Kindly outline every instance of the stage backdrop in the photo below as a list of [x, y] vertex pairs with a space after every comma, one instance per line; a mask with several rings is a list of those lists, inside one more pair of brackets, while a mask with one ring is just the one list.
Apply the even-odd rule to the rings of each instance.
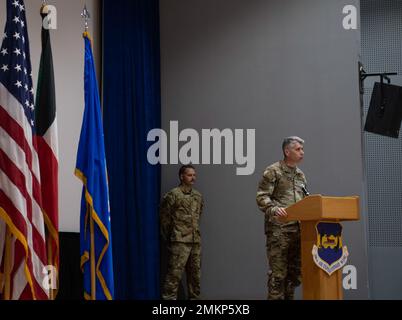
[[[254, 175], [236, 176], [236, 165], [198, 165], [198, 188], [205, 197], [205, 210], [201, 225], [203, 238], [202, 283], [202, 294], [204, 298], [262, 299], [266, 297], [267, 266], [262, 212], [258, 210], [255, 199], [257, 186], [265, 167], [282, 158], [281, 143], [285, 136], [298, 135], [306, 139], [304, 164], [300, 165], [307, 177], [310, 192], [336, 196], [357, 195], [362, 196], [362, 158], [358, 76], [358, 59], [360, 47], [360, 29], [345, 30], [342, 23], [345, 16], [342, 12], [345, 5], [354, 5], [359, 16], [359, 1], [355, 0], [249, 0], [161, 0], [161, 30], [162, 126], [167, 132], [171, 120], [179, 120], [179, 130], [194, 128], [200, 133], [202, 129], [256, 129], [256, 162]], [[365, 235], [366, 206], [362, 198], [361, 222], [344, 223], [344, 243], [350, 251], [349, 263], [357, 268], [357, 289], [345, 291], [345, 299], [366, 298], [368, 294], [366, 242]], [[162, 193], [176, 185], [178, 165], [162, 166]]]

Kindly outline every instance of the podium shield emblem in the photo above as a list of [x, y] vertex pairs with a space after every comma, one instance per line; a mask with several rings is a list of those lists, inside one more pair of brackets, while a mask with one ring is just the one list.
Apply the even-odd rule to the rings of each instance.
[[347, 263], [348, 252], [347, 247], [342, 245], [342, 227], [340, 223], [336, 222], [325, 221], [316, 223], [317, 239], [317, 243], [313, 247], [312, 252], [315, 264], [329, 275], [343, 267]]

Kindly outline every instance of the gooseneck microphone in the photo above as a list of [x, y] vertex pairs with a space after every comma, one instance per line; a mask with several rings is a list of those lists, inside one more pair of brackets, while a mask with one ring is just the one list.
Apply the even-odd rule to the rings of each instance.
[[305, 196], [309, 196], [310, 194], [307, 189], [305, 185], [303, 183], [301, 186], [301, 190], [302, 190]]

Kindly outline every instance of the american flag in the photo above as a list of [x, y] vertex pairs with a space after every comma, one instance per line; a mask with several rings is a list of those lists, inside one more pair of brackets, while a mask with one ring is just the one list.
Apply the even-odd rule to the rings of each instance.
[[24, 2], [20, 0], [7, 0], [7, 20], [0, 51], [0, 230], [0, 265], [3, 275], [0, 287], [4, 299], [47, 299], [49, 294], [44, 279], [43, 269], [47, 262], [46, 251], [44, 219], [41, 208], [41, 189], [39, 165], [35, 134], [35, 121], [34, 92], [32, 81], [30, 54]]

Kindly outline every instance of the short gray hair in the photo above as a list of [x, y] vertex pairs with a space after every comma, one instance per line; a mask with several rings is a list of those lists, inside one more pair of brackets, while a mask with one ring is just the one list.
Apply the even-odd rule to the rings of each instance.
[[295, 136], [292, 136], [288, 137], [283, 140], [282, 147], [283, 153], [287, 147], [297, 142], [298, 143], [302, 145], [304, 145], [305, 141], [299, 137]]

